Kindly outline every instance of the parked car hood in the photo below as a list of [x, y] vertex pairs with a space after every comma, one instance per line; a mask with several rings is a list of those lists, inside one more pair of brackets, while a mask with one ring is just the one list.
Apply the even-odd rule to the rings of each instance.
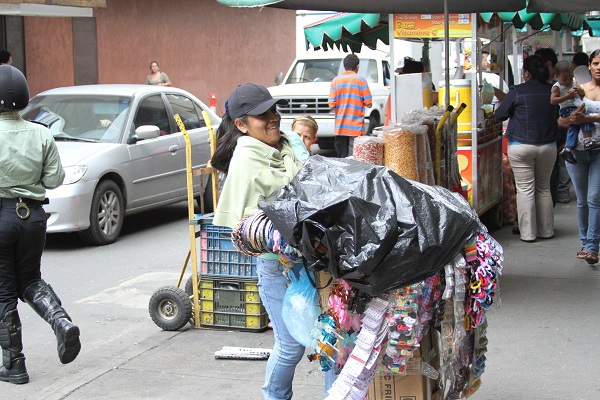
[[312, 97], [323, 95], [328, 96], [331, 82], [302, 82], [304, 83], [285, 84], [274, 86], [268, 88], [272, 96], [284, 97], [291, 96], [304, 96], [309, 95]]
[[63, 167], [76, 165], [85, 164], [88, 159], [93, 156], [96, 157], [115, 147], [122, 146], [122, 144], [106, 143], [75, 142], [63, 142], [59, 141], [56, 142]]

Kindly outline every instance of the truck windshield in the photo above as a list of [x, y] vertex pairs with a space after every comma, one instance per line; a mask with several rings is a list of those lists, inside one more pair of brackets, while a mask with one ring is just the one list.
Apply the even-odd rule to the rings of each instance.
[[[310, 59], [306, 60], [297, 60], [286, 81], [286, 84], [290, 84], [308, 82], [331, 82], [337, 76], [344, 72], [343, 59]], [[377, 61], [372, 59], [361, 59], [360, 62], [358, 74], [363, 76], [371, 83], [378, 81]]]

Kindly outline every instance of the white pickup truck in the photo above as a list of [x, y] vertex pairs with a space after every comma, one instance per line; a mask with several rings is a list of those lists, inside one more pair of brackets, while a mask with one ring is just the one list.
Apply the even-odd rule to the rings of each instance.
[[[318, 137], [318, 144], [321, 149], [333, 149], [334, 123], [335, 113], [328, 105], [328, 98], [331, 81], [337, 76], [344, 72], [343, 60], [345, 55], [321, 55], [313, 57], [296, 58], [280, 85], [267, 88], [274, 98], [280, 98], [288, 100], [288, 106], [277, 106], [282, 118], [281, 125], [282, 131], [291, 131], [291, 123], [297, 116], [307, 114], [315, 118], [319, 124]], [[381, 126], [385, 119], [385, 107], [390, 91], [390, 67], [388, 58], [366, 57], [360, 57], [360, 64], [358, 73], [366, 78], [373, 98], [373, 106], [366, 109], [365, 118], [366, 129], [369, 133], [374, 127]]]

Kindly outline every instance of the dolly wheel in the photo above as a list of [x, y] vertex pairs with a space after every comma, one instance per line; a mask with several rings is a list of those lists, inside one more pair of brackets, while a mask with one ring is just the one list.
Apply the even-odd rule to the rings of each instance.
[[[187, 280], [185, 286], [185, 292], [188, 296], [189, 297], [193, 296], [193, 278], [191, 275]], [[200, 281], [200, 276], [198, 276], [198, 281]]]
[[149, 313], [153, 321], [156, 325], [164, 330], [169, 331], [179, 330], [187, 324], [192, 316], [192, 305], [188, 296], [183, 289], [177, 287], [167, 286], [159, 289], [151, 296], [149, 303]]

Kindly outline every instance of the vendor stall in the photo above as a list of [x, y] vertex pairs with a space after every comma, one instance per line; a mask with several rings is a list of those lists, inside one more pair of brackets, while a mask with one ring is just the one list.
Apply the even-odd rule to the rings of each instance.
[[[450, 71], [445, 74], [459, 78], [449, 80], [450, 91], [446, 91], [446, 81], [434, 82], [439, 92], [439, 105], [451, 104], [455, 108], [464, 103], [468, 108], [458, 116], [456, 126], [444, 126], [442, 151], [434, 152], [436, 137], [430, 136], [433, 163], [440, 165], [447, 163], [440, 180], [436, 173], [436, 184], [457, 189], [453, 185], [455, 178], [453, 169], [459, 170], [464, 188], [471, 204], [493, 229], [502, 226], [503, 218], [500, 203], [503, 196], [502, 185], [502, 124], [493, 118], [493, 110], [498, 101], [493, 90], [508, 92], [508, 81], [512, 82], [512, 72], [519, 66], [520, 48], [516, 45], [524, 40], [515, 36], [516, 31], [503, 23], [509, 22], [517, 29], [530, 28], [545, 30], [557, 30], [566, 29], [574, 35], [587, 31], [593, 34], [590, 23], [584, 13], [546, 13], [528, 12], [524, 9], [517, 12], [507, 12], [472, 14], [448, 14], [448, 33], [450, 38], [457, 41], [457, 48], [452, 57], [457, 60], [456, 73]], [[311, 44], [316, 48], [350, 48], [358, 51], [363, 44], [373, 49], [378, 39], [387, 44], [395, 39], [424, 41], [422, 62], [427, 65], [429, 60], [427, 43], [444, 38], [443, 15], [394, 14], [389, 16], [377, 14], [344, 14], [339, 17], [329, 17], [324, 24], [314, 23], [305, 28], [307, 46]], [[431, 87], [430, 74], [403, 74], [394, 76], [391, 100], [392, 122], [403, 121], [405, 113], [430, 105], [429, 96], [426, 92]], [[490, 55], [490, 71], [483, 70], [480, 60], [483, 50]], [[513, 69], [507, 61], [506, 54], [512, 52]], [[580, 5], [576, 3], [574, 11], [581, 10]], [[369, 24], [361, 23], [369, 16]], [[456, 160], [459, 166], [448, 164]], [[389, 26], [389, 35], [383, 28]], [[514, 82], [519, 83], [518, 72]], [[413, 174], [403, 176], [415, 179]], [[452, 49], [447, 49], [445, 53], [449, 55]], [[458, 136], [457, 146], [453, 141]]]

